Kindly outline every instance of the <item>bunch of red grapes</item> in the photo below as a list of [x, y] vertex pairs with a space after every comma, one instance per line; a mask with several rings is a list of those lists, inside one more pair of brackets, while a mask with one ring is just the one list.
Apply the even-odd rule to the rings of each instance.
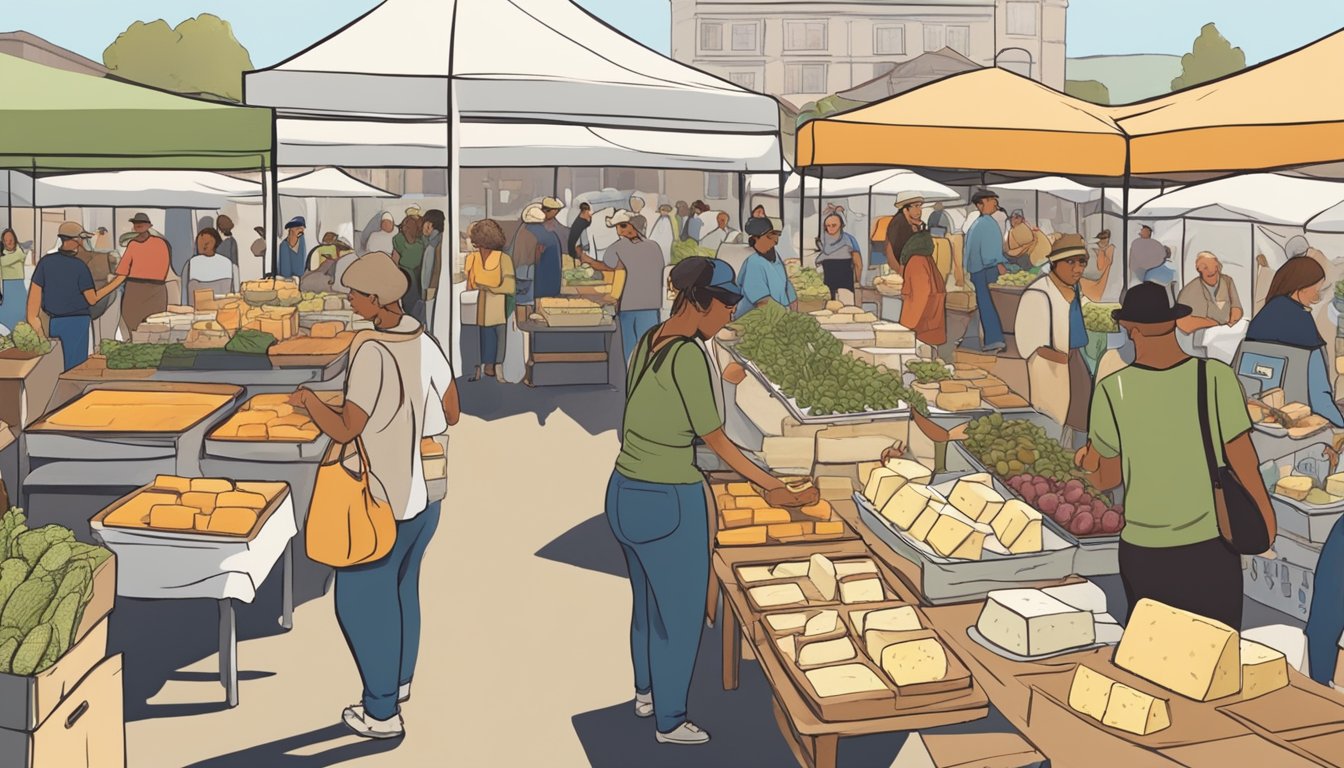
[[1077, 536], [1117, 534], [1124, 526], [1123, 508], [1089, 493], [1082, 480], [1072, 479], [1065, 482], [1027, 473], [1014, 475], [1006, 481], [1009, 487], [1028, 504], [1049, 516], [1062, 527]]

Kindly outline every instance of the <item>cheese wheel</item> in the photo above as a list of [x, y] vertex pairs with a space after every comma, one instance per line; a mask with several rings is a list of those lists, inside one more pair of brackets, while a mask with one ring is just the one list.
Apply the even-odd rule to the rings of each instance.
[[190, 487], [186, 490], [195, 491], [217, 493], [224, 493], [234, 490], [233, 482], [227, 479], [215, 478], [194, 478], [190, 480]]
[[155, 490], [168, 491], [178, 494], [191, 490], [191, 481], [185, 478], [167, 475], [156, 475], [153, 487]]
[[189, 530], [193, 528], [197, 509], [180, 505], [158, 505], [151, 508], [149, 514], [149, 526], [155, 528], [169, 530]]
[[251, 531], [257, 520], [257, 512], [251, 509], [236, 507], [219, 507], [211, 514], [208, 525], [208, 530], [213, 533], [222, 533], [240, 535], [244, 535]]

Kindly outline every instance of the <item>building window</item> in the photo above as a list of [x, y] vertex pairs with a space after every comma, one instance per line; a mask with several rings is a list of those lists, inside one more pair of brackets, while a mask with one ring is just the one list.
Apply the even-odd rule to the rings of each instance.
[[948, 26], [946, 29], [946, 42], [948, 47], [964, 56], [969, 57], [969, 48], [970, 26]]
[[702, 22], [700, 26], [700, 49], [706, 51], [723, 51], [723, 23], [718, 23]]
[[817, 94], [826, 92], [826, 65], [818, 63], [807, 63], [805, 64], [787, 64], [785, 72], [785, 92], [793, 94]]
[[902, 55], [906, 54], [905, 45], [905, 29], [903, 25], [892, 25], [875, 27], [874, 51], [876, 55]]
[[754, 91], [756, 88], [756, 76], [754, 72], [731, 72], [728, 76], [729, 81], [743, 88]]
[[732, 50], [753, 52], [758, 50], [757, 37], [757, 24], [734, 24], [732, 27]]
[[827, 23], [823, 21], [785, 21], [785, 50], [792, 51], [827, 51]]
[[1035, 3], [1023, 2], [1007, 2], [1007, 34], [1017, 36], [1035, 36], [1037, 32], [1037, 7]]
[[940, 50], [946, 46], [946, 40], [945, 29], [942, 25], [925, 24], [923, 28], [924, 46], [924, 52], [935, 52]]
[[733, 174], [723, 173], [705, 173], [705, 198], [715, 200], [726, 200], [732, 196], [731, 189]]

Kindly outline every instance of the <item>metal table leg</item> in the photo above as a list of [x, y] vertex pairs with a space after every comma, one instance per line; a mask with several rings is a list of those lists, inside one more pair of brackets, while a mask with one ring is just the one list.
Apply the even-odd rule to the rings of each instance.
[[226, 691], [226, 700], [229, 707], [236, 707], [239, 701], [238, 690], [236, 619], [233, 600], [227, 598], [219, 600], [219, 633], [220, 679]]
[[282, 613], [279, 620], [280, 626], [286, 630], [293, 629], [293, 571], [294, 543], [291, 538], [284, 551], [282, 569]]

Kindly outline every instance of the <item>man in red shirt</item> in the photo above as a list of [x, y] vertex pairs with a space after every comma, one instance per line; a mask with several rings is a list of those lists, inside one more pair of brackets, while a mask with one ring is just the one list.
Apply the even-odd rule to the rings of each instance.
[[170, 268], [171, 252], [167, 241], [151, 232], [151, 222], [146, 213], [138, 212], [130, 220], [136, 236], [126, 244], [123, 255], [117, 267], [117, 276], [126, 283], [122, 301], [122, 316], [127, 330], [134, 331], [148, 316], [166, 311], [168, 303], [166, 283]]

